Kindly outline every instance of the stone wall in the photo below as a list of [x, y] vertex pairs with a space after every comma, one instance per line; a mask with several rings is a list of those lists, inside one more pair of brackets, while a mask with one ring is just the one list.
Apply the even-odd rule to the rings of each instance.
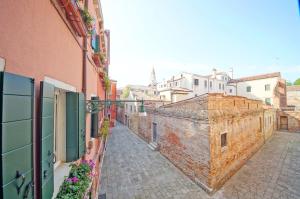
[[[246, 98], [233, 96], [229, 97], [225, 97], [221, 95], [210, 95], [208, 98], [208, 102], [210, 133], [210, 151], [211, 155], [210, 160], [210, 171], [209, 186], [214, 190], [219, 188], [241, 167], [245, 164], [246, 160], [250, 158], [264, 143], [263, 124], [263, 114], [264, 110], [261, 101], [251, 100]], [[222, 135], [226, 141], [221, 145]]]

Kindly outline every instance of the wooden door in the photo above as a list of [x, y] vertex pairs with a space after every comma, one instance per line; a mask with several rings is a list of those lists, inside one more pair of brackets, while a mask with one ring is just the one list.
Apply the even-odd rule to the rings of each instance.
[[280, 129], [283, 130], [288, 130], [288, 117], [286, 116], [281, 116], [280, 119]]

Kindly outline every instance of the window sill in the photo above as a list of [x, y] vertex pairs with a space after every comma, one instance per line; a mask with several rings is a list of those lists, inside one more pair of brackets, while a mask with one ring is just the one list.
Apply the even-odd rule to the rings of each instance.
[[54, 189], [53, 196], [56, 196], [59, 191], [59, 189], [63, 182], [65, 178], [66, 175], [67, 177], [69, 173], [71, 168], [69, 167], [70, 163], [62, 163], [58, 165], [54, 170]]

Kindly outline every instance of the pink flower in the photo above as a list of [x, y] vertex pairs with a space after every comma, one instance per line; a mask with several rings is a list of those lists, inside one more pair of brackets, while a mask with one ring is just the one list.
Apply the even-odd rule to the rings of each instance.
[[79, 181], [80, 180], [76, 177], [73, 177], [72, 180], [73, 183], [75, 183]]

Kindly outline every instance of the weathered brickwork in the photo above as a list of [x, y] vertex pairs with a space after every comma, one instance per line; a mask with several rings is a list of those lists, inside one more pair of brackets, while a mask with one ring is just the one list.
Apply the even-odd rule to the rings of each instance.
[[266, 140], [270, 138], [277, 129], [277, 121], [276, 123], [277, 117], [277, 110], [275, 109], [269, 108], [264, 110], [264, 139]]
[[[159, 147], [159, 151], [177, 167], [202, 187], [208, 191], [213, 191], [221, 187], [225, 181], [231, 177], [263, 144], [272, 134], [276, 125], [276, 111], [272, 109], [265, 110], [261, 102], [240, 97], [232, 96], [224, 96], [220, 94], [210, 94], [197, 97], [187, 100], [163, 106], [159, 108], [147, 110], [147, 117], [139, 117], [137, 114], [130, 117], [130, 128], [147, 142], [153, 142], [153, 122], [157, 127], [157, 143]], [[271, 122], [265, 125], [265, 121]], [[226, 134], [225, 138], [223, 134]]]
[[[249, 159], [263, 144], [265, 140], [273, 134], [276, 116], [276, 111], [272, 109], [265, 111], [261, 102], [259, 101], [251, 100], [241, 97], [224, 97], [220, 95], [210, 95], [208, 98], [208, 102], [210, 133], [210, 150], [211, 154], [210, 165], [211, 172], [209, 177], [209, 184], [213, 189], [220, 188], [239, 168], [245, 164], [245, 161]], [[224, 146], [221, 146], [222, 133], [226, 140]]]

